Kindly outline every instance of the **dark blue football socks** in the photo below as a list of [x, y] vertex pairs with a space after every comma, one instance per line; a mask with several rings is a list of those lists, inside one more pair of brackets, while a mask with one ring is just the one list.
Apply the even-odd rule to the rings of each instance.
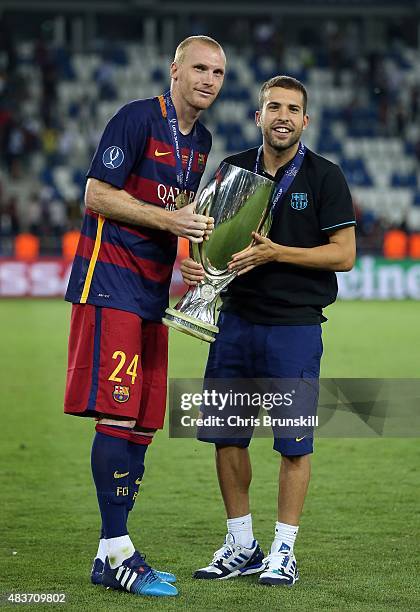
[[[126, 434], [130, 432], [129, 428], [112, 426], [115, 431], [113, 435], [97, 432], [93, 441], [91, 456], [92, 473], [96, 488], [99, 506], [101, 514], [104, 536], [108, 539], [122, 536], [127, 534], [127, 505], [129, 498], [129, 481], [130, 461], [128, 449], [129, 444]], [[115, 434], [121, 434], [121, 437], [116, 437]], [[108, 424], [107, 429], [111, 427]]]

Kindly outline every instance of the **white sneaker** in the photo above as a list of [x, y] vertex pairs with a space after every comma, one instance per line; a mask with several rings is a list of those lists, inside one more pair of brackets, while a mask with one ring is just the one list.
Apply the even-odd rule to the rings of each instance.
[[280, 549], [277, 551], [271, 552], [263, 561], [266, 565], [259, 579], [259, 584], [274, 585], [280, 585], [293, 586], [299, 578], [299, 572], [297, 568], [296, 559], [293, 553], [287, 545], [282, 544]]
[[251, 548], [247, 548], [236, 543], [232, 534], [228, 533], [226, 536], [224, 545], [214, 553], [213, 561], [206, 567], [199, 569], [194, 573], [193, 577], [197, 579], [228, 579], [240, 576], [244, 576], [260, 572], [264, 567], [263, 562], [264, 554], [256, 540], [253, 541]]

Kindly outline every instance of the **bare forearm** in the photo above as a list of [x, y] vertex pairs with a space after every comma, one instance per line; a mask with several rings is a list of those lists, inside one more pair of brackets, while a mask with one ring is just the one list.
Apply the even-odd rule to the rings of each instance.
[[276, 245], [276, 252], [275, 261], [282, 263], [287, 263], [309, 268], [334, 271], [348, 271], [354, 266], [354, 252], [350, 249], [343, 249], [343, 247], [334, 243], [327, 244], [311, 248], [307, 248], [289, 247], [281, 245]]
[[208, 238], [214, 226], [213, 218], [194, 213], [195, 203], [191, 203], [178, 210], [170, 211], [138, 200], [122, 189], [118, 189], [111, 185], [95, 179], [89, 179], [86, 187], [85, 202], [87, 208], [110, 219], [127, 224], [141, 226], [170, 232], [176, 236], [184, 237], [192, 242], [199, 243]]
[[169, 215], [167, 211], [159, 207], [144, 203], [138, 200], [122, 189], [118, 189], [106, 184], [96, 181], [93, 184], [90, 178], [86, 188], [85, 201], [86, 207], [95, 212], [102, 215], [107, 218], [124, 223], [164, 230], [169, 230]]
[[251, 270], [256, 266], [271, 262], [286, 263], [313, 269], [336, 271], [350, 271], [354, 264], [356, 252], [355, 232], [353, 227], [339, 229], [328, 237], [330, 243], [310, 248], [290, 247], [276, 243], [265, 237], [253, 232], [254, 246], [233, 255], [232, 259], [228, 266], [229, 270], [237, 271], [239, 275], [244, 274]]

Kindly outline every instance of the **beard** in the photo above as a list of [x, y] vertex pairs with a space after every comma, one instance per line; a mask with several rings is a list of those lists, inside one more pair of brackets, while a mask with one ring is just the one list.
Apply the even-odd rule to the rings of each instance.
[[298, 143], [300, 139], [303, 129], [291, 132], [290, 137], [284, 141], [278, 140], [275, 136], [274, 137], [270, 127], [264, 135], [266, 141], [275, 151], [282, 152], [292, 147]]

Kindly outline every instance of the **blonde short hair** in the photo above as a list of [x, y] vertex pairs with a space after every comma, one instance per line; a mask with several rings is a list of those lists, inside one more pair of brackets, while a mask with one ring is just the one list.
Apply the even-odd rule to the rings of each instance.
[[219, 50], [225, 56], [222, 46], [214, 39], [208, 36], [202, 35], [196, 35], [188, 37], [181, 42], [176, 49], [174, 58], [174, 62], [179, 64], [183, 62], [185, 57], [185, 53], [189, 46], [194, 42], [201, 42]]

